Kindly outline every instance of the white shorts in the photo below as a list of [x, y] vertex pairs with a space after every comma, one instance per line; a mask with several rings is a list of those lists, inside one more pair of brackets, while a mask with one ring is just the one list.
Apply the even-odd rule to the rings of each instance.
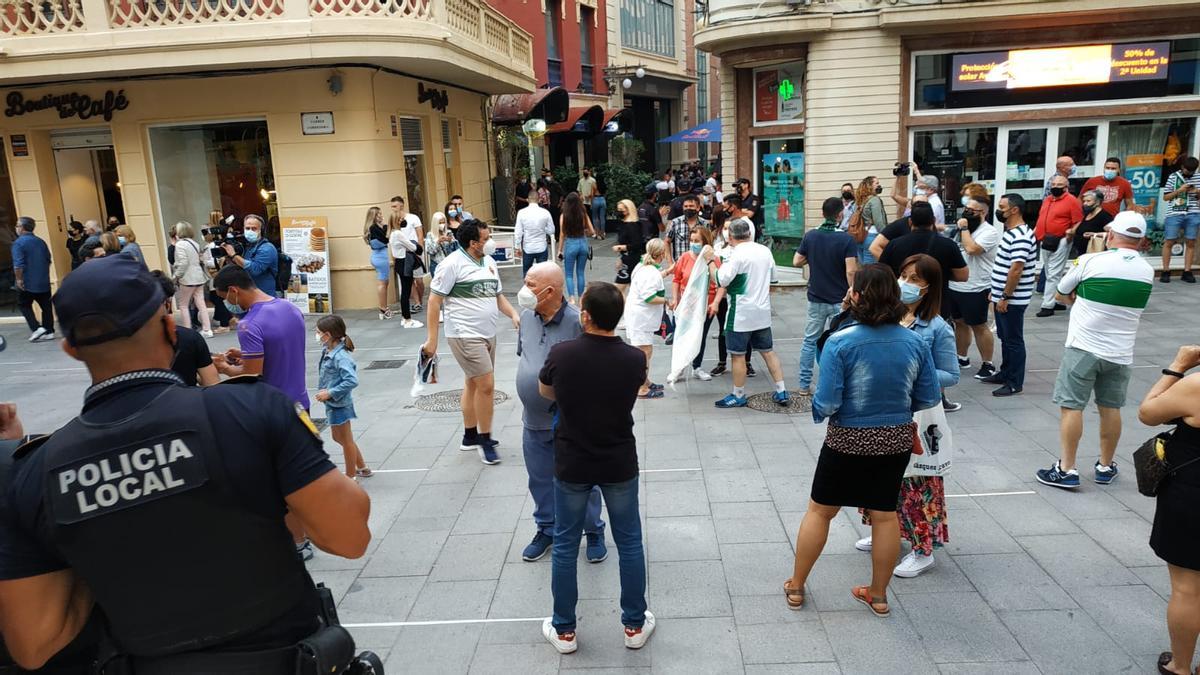
[[629, 344], [637, 347], [653, 345], [653, 340], [655, 333], [651, 331], [636, 330], [628, 327], [626, 330]]

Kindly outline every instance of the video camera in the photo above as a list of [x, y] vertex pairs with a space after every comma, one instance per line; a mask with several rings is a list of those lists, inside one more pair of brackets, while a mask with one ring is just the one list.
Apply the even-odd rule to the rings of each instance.
[[893, 176], [899, 177], [909, 175], [911, 172], [911, 164], [907, 162], [896, 162], [892, 171]]
[[235, 219], [231, 214], [224, 219], [219, 224], [210, 226], [201, 230], [201, 234], [206, 237], [211, 236], [213, 243], [217, 245], [213, 250], [213, 259], [219, 261], [228, 255], [223, 246], [228, 243], [233, 247], [236, 255], [242, 255], [248, 243], [243, 236], [237, 234], [232, 230], [231, 226]]

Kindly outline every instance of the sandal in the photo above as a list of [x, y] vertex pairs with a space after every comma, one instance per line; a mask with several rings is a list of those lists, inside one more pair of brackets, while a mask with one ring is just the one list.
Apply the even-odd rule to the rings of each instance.
[[[881, 601], [874, 598], [870, 595], [870, 590], [869, 586], [860, 586], [853, 588], [851, 592], [853, 597], [860, 602], [867, 606], [874, 615], [882, 618], [890, 616], [890, 610], [885, 596]], [[885, 605], [882, 611], [876, 609], [876, 605]]]
[[369, 467], [365, 467], [361, 469], [358, 469], [357, 473], [357, 477], [367, 478], [373, 476], [373, 472]]
[[788, 608], [792, 610], [798, 610], [802, 609], [805, 599], [805, 595], [802, 588], [798, 589], [788, 587], [789, 579], [784, 585], [785, 598]]
[[[1178, 675], [1175, 671], [1169, 670], [1166, 666], [1173, 660], [1173, 653], [1168, 651], [1160, 653], [1157, 662], [1157, 672], [1163, 675]], [[1199, 668], [1194, 672], [1200, 672], [1200, 668]]]
[[651, 389], [644, 394], [639, 394], [638, 397], [640, 399], [659, 399], [664, 397], [664, 391], [661, 389]]

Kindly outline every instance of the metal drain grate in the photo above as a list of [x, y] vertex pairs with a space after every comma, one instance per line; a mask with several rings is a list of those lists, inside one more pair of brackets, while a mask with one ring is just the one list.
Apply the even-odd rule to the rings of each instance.
[[793, 390], [789, 390], [791, 398], [789, 406], [781, 406], [772, 399], [773, 392], [756, 394], [748, 397], [748, 408], [758, 411], [772, 413], [793, 415], [811, 412], [811, 396], [802, 394]]
[[363, 370], [397, 369], [403, 367], [408, 362], [407, 358], [403, 360], [381, 360], [371, 361]]
[[[461, 412], [461, 397], [463, 389], [454, 389], [418, 397], [415, 403], [415, 408], [429, 412]], [[499, 390], [494, 390], [494, 404], [499, 405], [509, 400], [509, 395]]]

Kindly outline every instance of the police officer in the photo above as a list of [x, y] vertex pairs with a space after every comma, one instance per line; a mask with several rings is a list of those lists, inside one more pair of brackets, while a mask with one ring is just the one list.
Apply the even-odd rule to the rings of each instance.
[[64, 352], [85, 363], [94, 382], [85, 394], [82, 414], [51, 436], [17, 449], [7, 508], [0, 525], [0, 609], [0, 629], [14, 659], [25, 668], [37, 668], [78, 633], [94, 602], [107, 620], [107, 647], [114, 653], [102, 672], [144, 675], [207, 673], [297, 673], [297, 664], [319, 661], [336, 647], [342, 668], [353, 658], [353, 642], [340, 626], [329, 626], [319, 618], [322, 597], [297, 554], [283, 520], [286, 511], [301, 519], [318, 548], [350, 559], [363, 555], [369, 540], [367, 495], [330, 462], [306, 413], [282, 393], [250, 376], [205, 389], [187, 387], [169, 370], [176, 333], [160, 287], [144, 267], [128, 256], [110, 256], [81, 267], [64, 280], [53, 300], [65, 333]]

